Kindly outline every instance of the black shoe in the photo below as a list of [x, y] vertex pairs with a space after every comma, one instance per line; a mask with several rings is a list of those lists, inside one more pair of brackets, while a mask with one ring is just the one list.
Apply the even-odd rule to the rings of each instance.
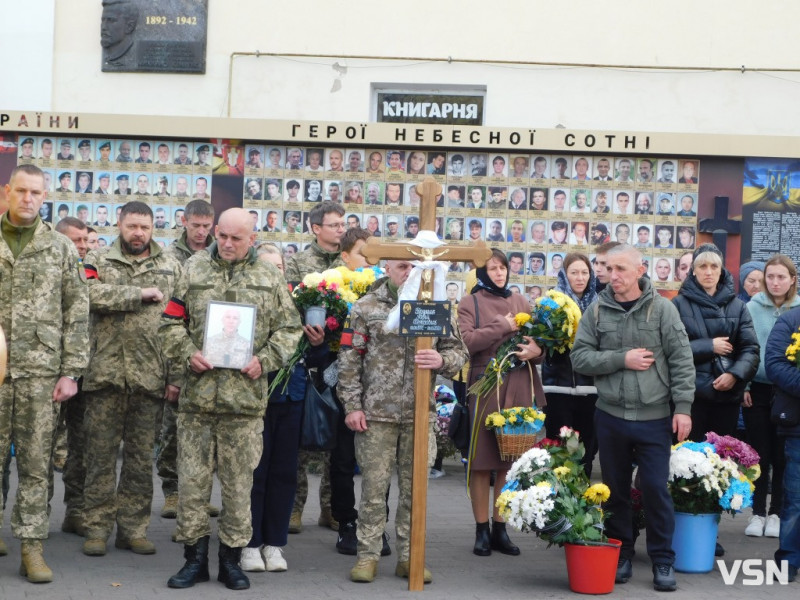
[[242, 590], [249, 589], [250, 583], [248, 578], [241, 569], [239, 565], [240, 561], [242, 548], [233, 548], [221, 543], [218, 554], [219, 560], [219, 568], [218, 581], [224, 583], [228, 589], [235, 590]]
[[715, 548], [715, 554], [714, 552], [715, 557], [723, 557], [725, 553], [725, 550], [722, 545], [718, 542], [717, 541]]
[[789, 565], [788, 568], [788, 580], [789, 582], [793, 582], [796, 580], [797, 576], [798, 568], [791, 565]]
[[632, 564], [630, 559], [626, 558], [619, 558], [615, 578], [615, 583], [622, 584], [627, 583], [632, 576]]
[[357, 555], [357, 547], [356, 524], [353, 520], [339, 525], [339, 529], [338, 538], [336, 544], [336, 548], [339, 553], [347, 555]]
[[476, 538], [473, 553], [479, 556], [487, 556], [491, 555], [491, 544], [489, 528], [489, 524], [488, 521], [483, 523], [476, 523]]
[[382, 547], [380, 555], [383, 557], [391, 555], [391, 549], [389, 543], [389, 535], [385, 531], [382, 535]]
[[655, 591], [675, 591], [677, 588], [677, 584], [673, 566], [668, 564], [660, 563], [655, 563], [652, 568], [654, 577], [653, 578], [653, 583]]
[[520, 554], [520, 549], [512, 543], [508, 536], [506, 529], [506, 523], [502, 522], [492, 521], [491, 542], [491, 549], [507, 555], [516, 556]]
[[191, 587], [200, 582], [207, 582], [210, 578], [208, 568], [208, 557], [209, 535], [199, 539], [194, 546], [184, 545], [184, 557], [186, 561], [184, 565], [177, 574], [171, 577], [168, 581], [168, 587], [181, 589]]

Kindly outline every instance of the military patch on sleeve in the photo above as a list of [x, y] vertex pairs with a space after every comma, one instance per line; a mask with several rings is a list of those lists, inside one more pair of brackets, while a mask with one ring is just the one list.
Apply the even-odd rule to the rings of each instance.
[[83, 262], [79, 257], [78, 262], [78, 273], [80, 280], [84, 283], [88, 282], [87, 281], [87, 276], [83, 263]]
[[85, 279], [99, 279], [98, 272], [94, 266], [84, 262], [83, 267]]
[[340, 342], [341, 342], [340, 348], [347, 348], [352, 347], [353, 331], [350, 325], [350, 320], [349, 315], [345, 320], [343, 325], [343, 329]]

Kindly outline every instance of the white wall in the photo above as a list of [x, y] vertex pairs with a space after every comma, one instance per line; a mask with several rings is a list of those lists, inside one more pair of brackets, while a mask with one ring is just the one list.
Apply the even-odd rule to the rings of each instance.
[[0, 107], [7, 109], [19, 109], [39, 111], [50, 111], [52, 104], [55, 8], [55, 0], [0, 0]]
[[[44, 108], [39, 101], [48, 94], [10, 94], [0, 90], [0, 107], [75, 112], [216, 116], [227, 115], [230, 55], [235, 52], [298, 53], [581, 63], [647, 66], [785, 68], [796, 67], [796, 32], [800, 3], [775, 0], [704, 0], [676, 0], [664, 3], [611, 0], [601, 3], [585, 1], [557, 2], [506, 0], [478, 3], [449, 0], [410, 0], [389, 4], [358, 0], [343, 3], [315, 0], [286, 3], [240, 0], [234, 2], [210, 1], [206, 75], [109, 74], [100, 72], [100, 0], [61, 0], [55, 4], [55, 49], [38, 42], [30, 47], [33, 61], [52, 62], [52, 98]], [[475, 84], [487, 87], [486, 125], [550, 128], [560, 124], [571, 129], [659, 131], [783, 135], [800, 135], [796, 97], [800, 91], [800, 73], [697, 72], [633, 69], [418, 62], [311, 58], [241, 57], [234, 60], [230, 116], [259, 118], [364, 121], [369, 119], [371, 83]], [[0, 39], [4, 68], [15, 82], [31, 76], [25, 61], [13, 60], [22, 44], [16, 30]], [[30, 13], [34, 4], [52, 6], [53, 0], [26, 0], [24, 13]], [[0, 0], [2, 7], [18, 7], [20, 0]], [[335, 61], [348, 68], [342, 76], [331, 67]], [[46, 9], [37, 27], [48, 26]], [[337, 76], [342, 88], [330, 91]]]

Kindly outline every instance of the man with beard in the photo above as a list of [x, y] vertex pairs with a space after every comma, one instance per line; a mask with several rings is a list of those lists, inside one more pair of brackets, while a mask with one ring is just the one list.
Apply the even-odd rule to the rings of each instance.
[[[180, 263], [152, 240], [153, 213], [148, 204], [132, 200], [123, 206], [118, 220], [119, 236], [107, 251], [87, 253], [85, 268], [89, 282], [90, 312], [92, 319], [90, 346], [93, 350], [83, 386], [86, 397], [86, 475], [84, 495], [84, 524], [87, 532], [82, 552], [90, 556], [105, 556], [107, 539], [117, 524], [115, 547], [139, 554], [154, 554], [156, 546], [145, 537], [150, 519], [153, 490], [151, 471], [155, 421], [164, 399], [175, 403], [182, 383], [183, 363], [164, 361], [157, 333], [161, 315], [173, 291], [181, 269]], [[118, 487], [116, 483], [116, 460], [122, 442], [124, 449]]]

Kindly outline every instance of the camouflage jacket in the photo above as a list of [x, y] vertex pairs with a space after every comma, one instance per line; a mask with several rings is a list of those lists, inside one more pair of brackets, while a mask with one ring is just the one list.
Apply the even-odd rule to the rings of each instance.
[[191, 356], [203, 347], [208, 305], [211, 300], [256, 305], [256, 313], [253, 352], [260, 360], [263, 372], [259, 379], [253, 381], [236, 369], [217, 368], [198, 374], [187, 367], [185, 381], [179, 401], [179, 411], [219, 414], [263, 415], [267, 403], [268, 373], [277, 370], [287, 362], [297, 345], [302, 331], [299, 317], [282, 275], [273, 265], [258, 260], [252, 248], [245, 259], [234, 263], [220, 259], [215, 242], [206, 252], [195, 253], [187, 262], [173, 297], [164, 313], [159, 333], [169, 358], [186, 365]]
[[29, 377], [70, 376], [81, 377], [87, 365], [89, 354], [88, 322], [89, 306], [88, 290], [84, 281], [77, 252], [72, 242], [65, 236], [51, 230], [50, 225], [40, 222], [36, 228], [32, 239], [15, 260], [5, 239], [0, 236], [0, 323], [5, 333], [8, 349], [8, 364], [7, 377], [14, 379]]
[[292, 256], [286, 261], [285, 270], [285, 280], [291, 283], [296, 283], [301, 281], [308, 274], [314, 272], [318, 272], [344, 265], [340, 252], [329, 252], [321, 248], [315, 241], [304, 251]]
[[[347, 414], [360, 409], [365, 412], [367, 420], [390, 422], [414, 422], [414, 369], [415, 339], [384, 331], [387, 315], [396, 303], [396, 299], [391, 296], [385, 278], [376, 283], [371, 291], [353, 305], [350, 315], [350, 326], [352, 330], [352, 345], [343, 343], [339, 353], [339, 382], [336, 390]], [[433, 391], [436, 373], [450, 379], [457, 374], [468, 358], [468, 352], [460, 336], [456, 322], [452, 318], [453, 334], [446, 338], [434, 338], [433, 346], [442, 356], [444, 364], [434, 375], [429, 399], [431, 420], [435, 419]]]
[[[91, 319], [91, 361], [83, 383], [83, 390], [92, 391], [108, 387], [162, 397], [167, 383], [180, 386], [182, 372], [169, 372], [158, 334], [161, 315], [174, 289], [181, 271], [180, 263], [161, 249], [155, 242], [151, 242], [149, 257], [131, 257], [123, 254], [119, 237], [107, 249], [88, 253], [84, 262], [89, 285]], [[141, 289], [156, 286], [165, 297], [161, 302], [141, 302]]]
[[[185, 228], [180, 237], [170, 244], [165, 251], [165, 253], [172, 256], [177, 259], [182, 266], [195, 252], [188, 246], [186, 229]], [[214, 242], [213, 236], [209, 235], [206, 239], [206, 247], [210, 246], [210, 244]]]

